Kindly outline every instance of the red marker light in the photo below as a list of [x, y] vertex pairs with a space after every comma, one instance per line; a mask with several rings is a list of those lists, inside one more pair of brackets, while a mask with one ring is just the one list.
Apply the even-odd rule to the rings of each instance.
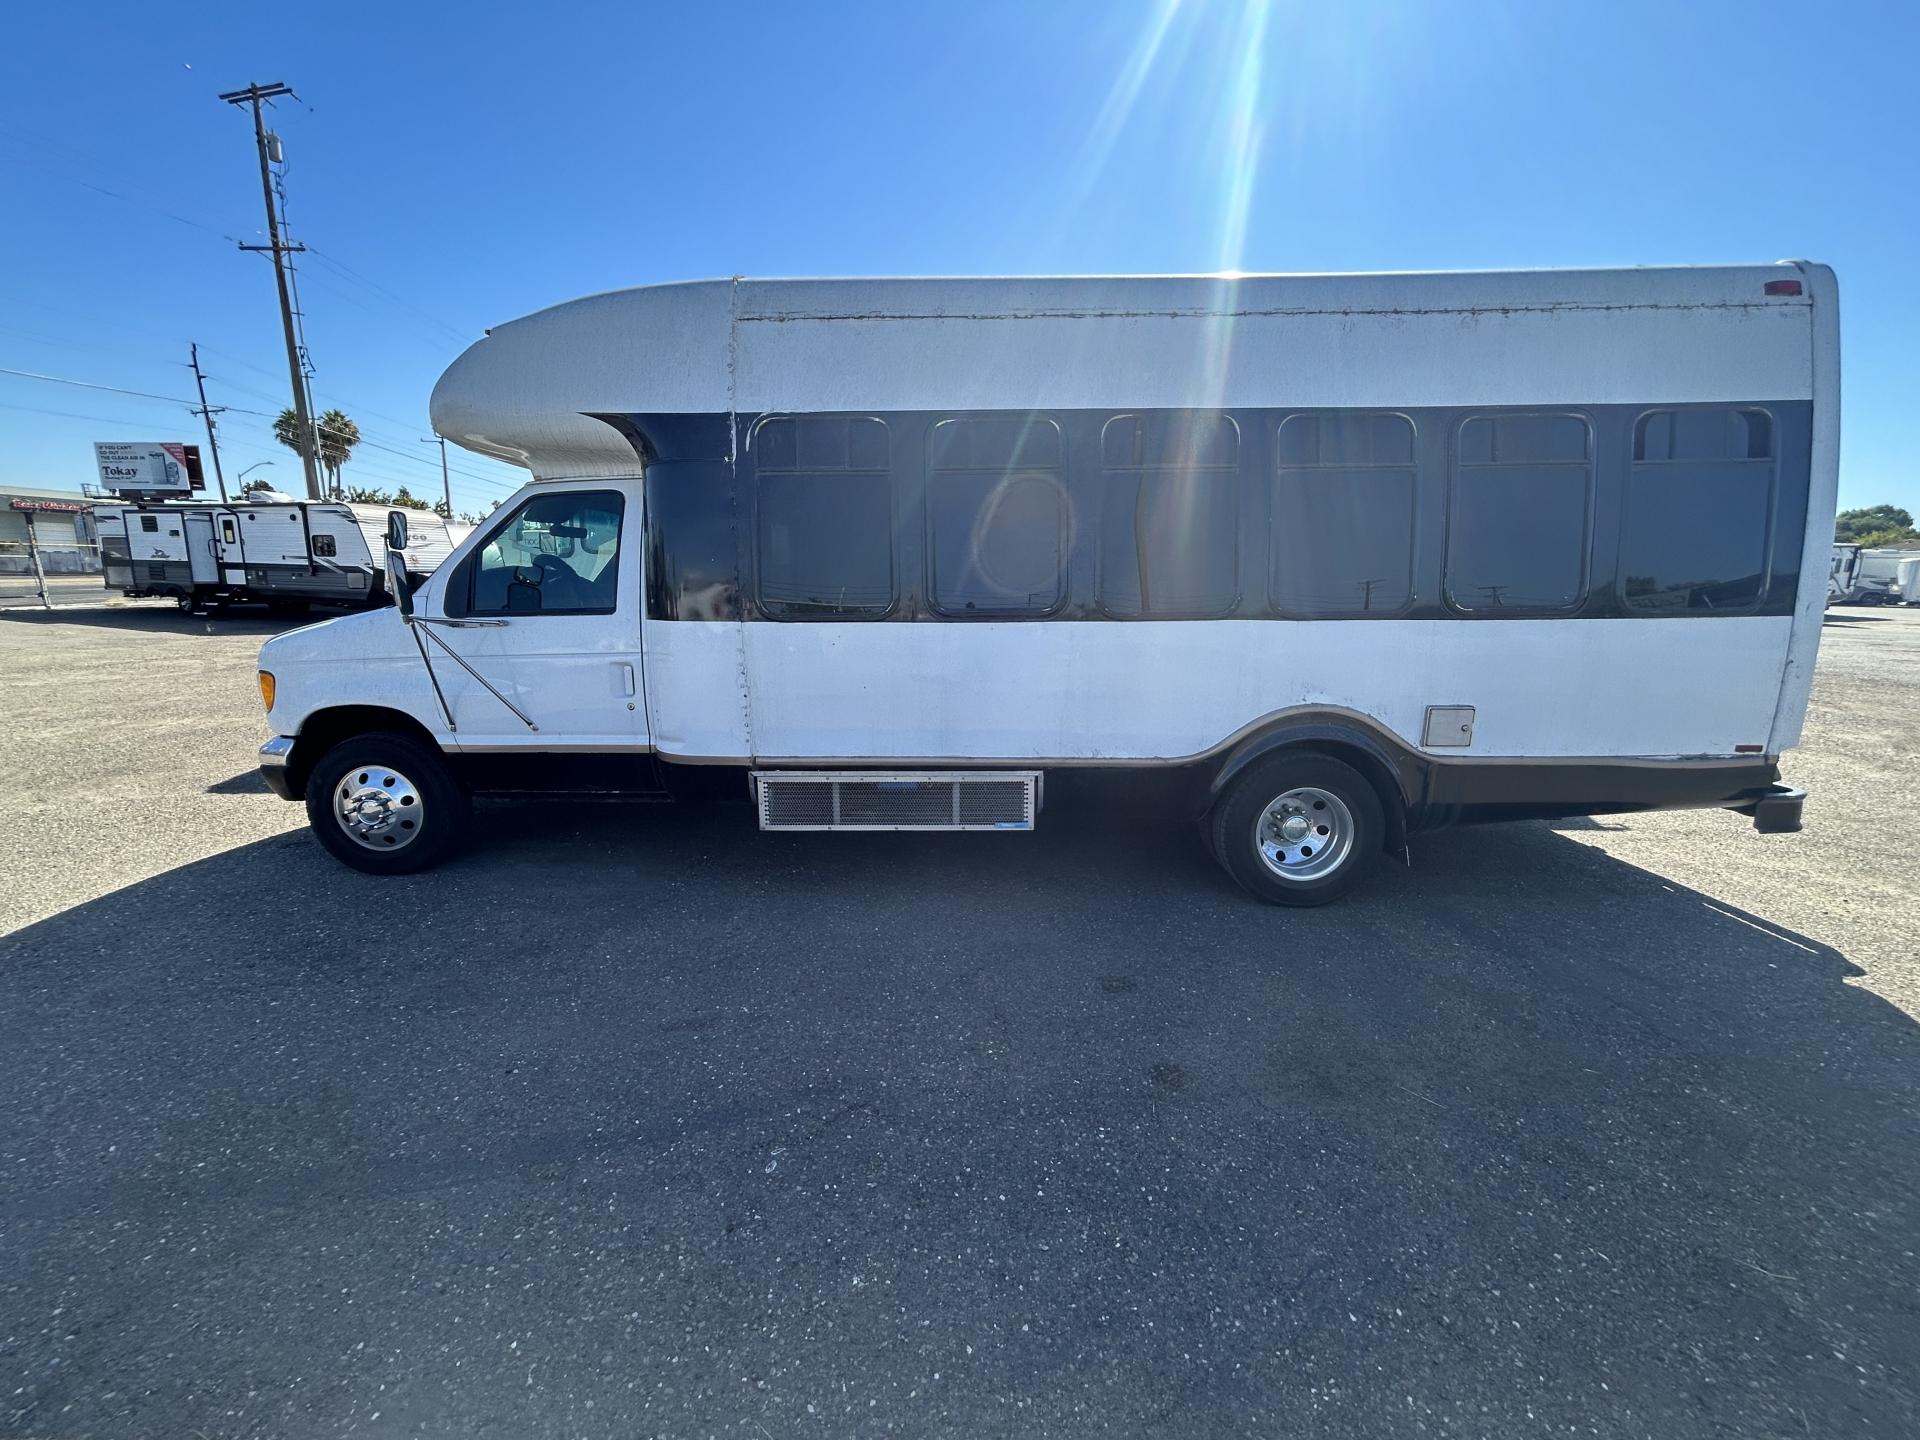
[[1779, 280], [1766, 282], [1764, 286], [1764, 293], [1769, 296], [1798, 296], [1802, 294], [1802, 282], [1796, 279], [1791, 280]]
[[1763, 753], [1763, 745], [1753, 744], [1751, 745], [1736, 745], [1734, 748], [1737, 753]]

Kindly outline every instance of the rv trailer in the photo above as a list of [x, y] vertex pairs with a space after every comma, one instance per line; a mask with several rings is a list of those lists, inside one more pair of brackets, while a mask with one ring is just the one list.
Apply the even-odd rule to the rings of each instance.
[[696, 282], [603, 293], [496, 327], [452, 364], [432, 397], [435, 428], [462, 446], [528, 468], [532, 479], [400, 605], [279, 636], [261, 650], [268, 784], [306, 806], [318, 839], [344, 863], [379, 874], [418, 870], [448, 853], [475, 794], [675, 795], [719, 775], [749, 794], [767, 830], [1033, 829], [1051, 777], [1163, 773], [1219, 862], [1253, 895], [1295, 906], [1333, 900], [1417, 830], [1511, 818], [1726, 806], [1768, 831], [1798, 828], [1802, 794], [1778, 783], [1780, 756], [1799, 741], [1826, 598], [1838, 447], [1838, 291], [1826, 266], [1787, 265], [1521, 273]]
[[[389, 603], [383, 568], [387, 507], [339, 502], [300, 502], [284, 496], [267, 498], [255, 496], [232, 504], [147, 502], [96, 505], [106, 587], [132, 597], [173, 597], [183, 610], [194, 611], [240, 602], [263, 602], [279, 613], [302, 613], [314, 603], [360, 609]], [[410, 575], [423, 580], [454, 548], [447, 523], [434, 512], [408, 510], [410, 539], [404, 562]]]
[[1837, 603], [1856, 605], [1904, 604], [1902, 566], [1917, 553], [1900, 547], [1880, 547], [1866, 548], [1855, 546], [1856, 558], [1843, 598]]

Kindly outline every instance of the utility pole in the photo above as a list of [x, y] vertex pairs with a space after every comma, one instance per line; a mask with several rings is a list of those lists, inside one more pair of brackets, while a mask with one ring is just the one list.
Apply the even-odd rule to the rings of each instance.
[[454, 519], [451, 499], [450, 476], [447, 460], [445, 436], [437, 436], [430, 439], [422, 436], [422, 443], [437, 443], [439, 447], [443, 478], [443, 490], [447, 513], [446, 519]]
[[210, 451], [223, 505], [229, 502], [218, 448], [213, 415], [226, 407], [208, 407], [204, 387], [204, 377], [197, 360], [197, 343], [190, 342], [191, 367], [195, 377], [200, 403], [197, 413], [204, 419]]
[[279, 150], [279, 140], [265, 129], [262, 104], [276, 97], [295, 95], [289, 86], [278, 82], [262, 86], [256, 82], [242, 90], [224, 93], [219, 98], [233, 105], [251, 105], [267, 217], [269, 244], [265, 246], [240, 245], [241, 250], [271, 253], [275, 271], [297, 421], [308, 499], [323, 499], [318, 473], [315, 436], [290, 293], [286, 255], [305, 250], [304, 245], [285, 242], [273, 188], [270, 161]]

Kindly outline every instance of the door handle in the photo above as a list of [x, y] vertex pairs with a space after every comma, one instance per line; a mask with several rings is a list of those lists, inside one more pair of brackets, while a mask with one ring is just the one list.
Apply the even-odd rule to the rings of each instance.
[[624, 696], [633, 697], [636, 693], [636, 683], [634, 667], [631, 663], [621, 662], [616, 662], [616, 666], [623, 689]]

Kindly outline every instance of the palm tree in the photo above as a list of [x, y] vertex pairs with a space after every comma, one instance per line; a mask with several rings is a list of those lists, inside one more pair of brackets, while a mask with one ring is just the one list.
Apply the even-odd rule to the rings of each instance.
[[316, 422], [316, 430], [319, 443], [319, 458], [330, 474], [333, 488], [336, 492], [340, 489], [340, 471], [361, 439], [359, 428], [344, 412], [336, 408], [323, 413]]
[[[329, 478], [328, 492], [337, 498], [341, 491], [340, 470], [362, 438], [357, 425], [342, 411], [336, 408], [321, 414], [316, 421], [317, 459]], [[299, 453], [301, 449], [298, 416], [292, 408], [287, 408], [276, 418], [273, 428], [275, 436], [286, 447]]]

